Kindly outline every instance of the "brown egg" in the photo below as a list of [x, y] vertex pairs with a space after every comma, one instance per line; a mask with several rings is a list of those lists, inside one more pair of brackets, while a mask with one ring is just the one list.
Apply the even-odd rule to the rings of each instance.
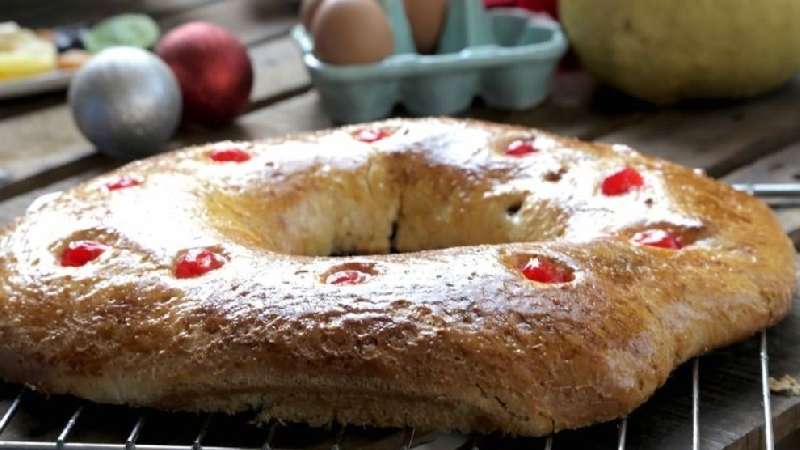
[[307, 30], [311, 31], [311, 25], [316, 14], [318, 8], [323, 0], [303, 0], [301, 5], [300, 14], [300, 20], [303, 25]]
[[375, 0], [325, 0], [318, 8], [312, 24], [312, 33], [314, 37], [314, 53], [322, 61], [334, 64], [363, 64], [377, 62], [392, 54], [394, 49], [394, 40], [390, 24], [383, 10]]
[[433, 53], [435, 50], [444, 25], [447, 13], [447, 0], [404, 0], [405, 10], [412, 33], [416, 48], [419, 53]]

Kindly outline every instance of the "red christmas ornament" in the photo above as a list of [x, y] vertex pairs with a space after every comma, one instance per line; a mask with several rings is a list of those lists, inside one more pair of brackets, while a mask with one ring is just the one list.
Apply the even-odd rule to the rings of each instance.
[[207, 22], [191, 22], [174, 29], [165, 35], [157, 45], [156, 52], [172, 69], [180, 85], [183, 98], [183, 116], [186, 121], [212, 126], [222, 125], [231, 121], [242, 112], [248, 102], [253, 82], [253, 71], [251, 61], [244, 46], [233, 36], [222, 28]]

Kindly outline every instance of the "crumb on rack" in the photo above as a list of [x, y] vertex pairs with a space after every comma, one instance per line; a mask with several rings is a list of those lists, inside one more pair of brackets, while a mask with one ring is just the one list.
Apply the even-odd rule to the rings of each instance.
[[782, 393], [792, 395], [800, 395], [800, 382], [794, 377], [788, 374], [778, 379], [771, 377], [769, 379], [769, 386], [771, 391], [777, 393]]

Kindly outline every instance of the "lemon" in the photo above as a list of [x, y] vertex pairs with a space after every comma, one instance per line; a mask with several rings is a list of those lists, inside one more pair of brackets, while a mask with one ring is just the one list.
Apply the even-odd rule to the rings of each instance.
[[696, 98], [749, 97], [770, 90], [782, 84], [800, 69], [800, 0], [560, 0], [560, 17], [575, 50], [586, 68], [598, 78], [632, 95], [661, 104]]

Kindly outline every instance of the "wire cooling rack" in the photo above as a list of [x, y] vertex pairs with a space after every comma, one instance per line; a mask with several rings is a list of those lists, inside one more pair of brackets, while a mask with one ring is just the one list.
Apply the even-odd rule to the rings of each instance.
[[[0, 408], [6, 407], [0, 418], [0, 450], [274, 450], [281, 449], [338, 450], [372, 449], [381, 450], [461, 450], [530, 449], [557, 450], [575, 448], [576, 438], [581, 448], [608, 448], [620, 450], [639, 447], [629, 446], [629, 417], [574, 433], [562, 441], [563, 434], [537, 439], [516, 439], [499, 436], [468, 436], [456, 434], [424, 433], [414, 429], [396, 430], [338, 426], [319, 428], [273, 421], [265, 426], [255, 426], [248, 416], [198, 415], [183, 413], [165, 413], [152, 410], [93, 404], [66, 396], [47, 397], [17, 385], [0, 384]], [[763, 449], [774, 450], [775, 440], [769, 382], [768, 332], [763, 330], [758, 338], [758, 366], [760, 374], [760, 408], [763, 414]], [[701, 440], [700, 382], [701, 358], [696, 358], [675, 373], [671, 378], [689, 377], [690, 400], [688, 405], [691, 424], [691, 437], [685, 448], [700, 450]], [[800, 183], [734, 185], [738, 189], [759, 196], [776, 207], [800, 206]]]

